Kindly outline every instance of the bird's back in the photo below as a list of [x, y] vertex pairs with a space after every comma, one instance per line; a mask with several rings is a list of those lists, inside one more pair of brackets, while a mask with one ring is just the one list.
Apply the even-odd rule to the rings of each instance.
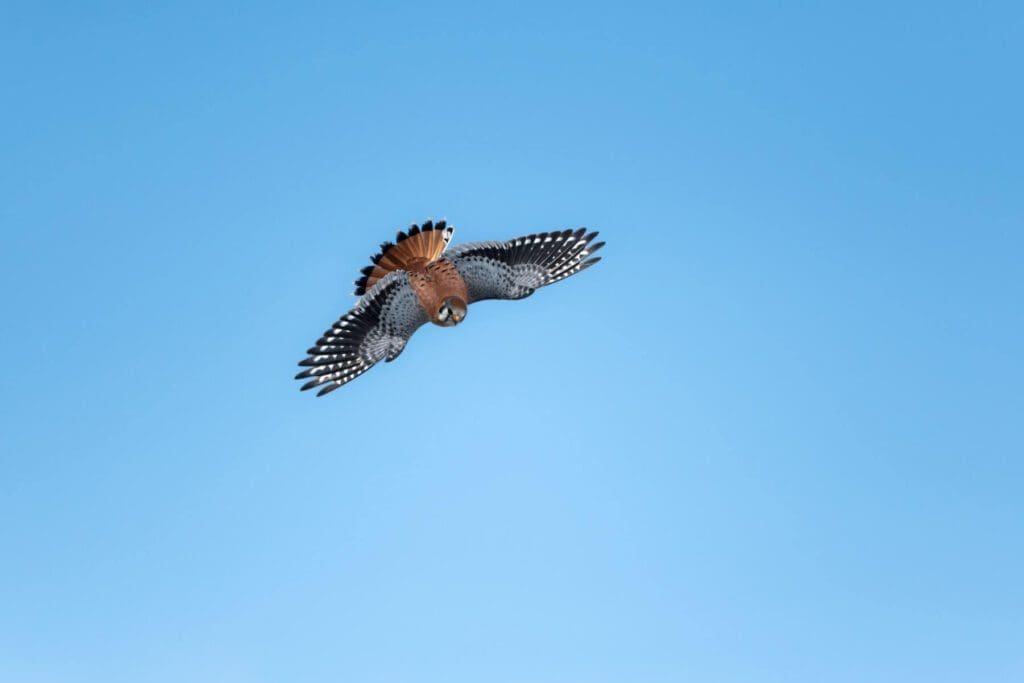
[[456, 297], [463, 301], [468, 301], [468, 295], [466, 283], [451, 261], [442, 258], [425, 265], [421, 270], [411, 271], [409, 275], [410, 281], [425, 311], [433, 318], [440, 305], [446, 298]]

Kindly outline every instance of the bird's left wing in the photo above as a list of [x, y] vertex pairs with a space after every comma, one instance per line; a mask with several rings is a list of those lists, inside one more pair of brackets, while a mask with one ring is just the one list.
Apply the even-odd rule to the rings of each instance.
[[533, 234], [502, 242], [478, 242], [459, 245], [449, 250], [445, 257], [453, 263], [466, 284], [471, 302], [489, 299], [519, 299], [530, 295], [538, 288], [554, 283], [588, 268], [602, 259], [592, 255], [603, 246], [604, 242], [592, 243], [598, 232], [587, 233], [585, 227], [574, 231], [570, 230]]
[[406, 271], [397, 271], [388, 274], [362, 297], [354, 308], [343, 316], [307, 351], [310, 355], [298, 364], [308, 368], [296, 375], [296, 379], [310, 379], [300, 388], [304, 390], [321, 387], [317, 395], [321, 396], [342, 386], [365, 372], [381, 360], [392, 361], [401, 353], [412, 334], [428, 320], [409, 281]]

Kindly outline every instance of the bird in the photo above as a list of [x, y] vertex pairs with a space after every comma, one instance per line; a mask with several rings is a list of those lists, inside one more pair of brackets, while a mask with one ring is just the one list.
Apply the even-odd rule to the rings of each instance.
[[394, 242], [384, 242], [355, 282], [356, 306], [339, 318], [307, 351], [308, 356], [298, 363], [304, 369], [294, 379], [307, 380], [301, 390], [318, 389], [317, 396], [326, 395], [365, 373], [382, 360], [389, 363], [399, 357], [413, 333], [428, 322], [443, 327], [455, 327], [465, 320], [469, 304], [490, 299], [516, 300], [526, 298], [536, 290], [585, 270], [602, 259], [592, 255], [605, 244], [593, 241], [599, 233], [582, 228], [531, 234], [504, 241], [480, 241], [448, 247], [455, 229], [445, 221], [428, 220], [421, 225], [412, 224], [407, 231], [398, 231]]

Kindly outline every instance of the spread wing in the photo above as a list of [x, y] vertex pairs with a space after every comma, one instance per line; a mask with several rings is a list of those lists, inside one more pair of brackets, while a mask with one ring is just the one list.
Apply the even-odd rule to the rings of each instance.
[[338, 388], [365, 372], [381, 360], [392, 361], [401, 353], [412, 334], [428, 320], [404, 271], [391, 272], [368, 291], [351, 311], [344, 315], [307, 351], [310, 355], [298, 364], [308, 368], [296, 375], [296, 379], [310, 379], [300, 388], [304, 390], [319, 387], [318, 397]]
[[598, 262], [601, 258], [590, 256], [603, 246], [603, 242], [591, 244], [598, 232], [586, 233], [585, 227], [575, 231], [569, 230], [529, 235], [504, 242], [480, 242], [457, 245], [448, 251], [445, 258], [452, 261], [467, 285], [471, 302], [489, 299], [519, 299], [530, 295], [537, 289], [570, 276]]

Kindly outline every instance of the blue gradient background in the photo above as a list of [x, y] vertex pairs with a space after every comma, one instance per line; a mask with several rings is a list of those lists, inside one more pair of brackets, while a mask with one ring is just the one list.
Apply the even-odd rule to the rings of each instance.
[[[1021, 79], [1023, 12], [1019, 3], [814, 3], [386, 5], [94, 4], [10, 2], [0, 10], [1, 274], [4, 370], [0, 385], [0, 680], [13, 682], [484, 681], [494, 682], [749, 681], [1004, 681], [1024, 679], [1024, 308], [1024, 145]], [[321, 400], [298, 392], [294, 365], [317, 335], [351, 304], [351, 282], [381, 239], [426, 216], [450, 219], [461, 242], [587, 225], [608, 241], [601, 265], [522, 302], [478, 304], [458, 330], [422, 329], [401, 357]]]

